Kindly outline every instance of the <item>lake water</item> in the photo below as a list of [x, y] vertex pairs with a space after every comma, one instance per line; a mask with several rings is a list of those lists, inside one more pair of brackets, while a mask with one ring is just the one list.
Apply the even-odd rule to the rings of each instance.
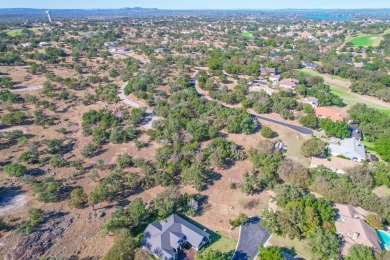
[[347, 21], [351, 20], [351, 18], [347, 16], [335, 16], [323, 14], [308, 14], [303, 16], [304, 18], [313, 19], [321, 20], [332, 21]]
[[377, 231], [377, 232], [381, 242], [382, 246], [385, 250], [390, 250], [390, 236], [387, 232], [380, 230]]

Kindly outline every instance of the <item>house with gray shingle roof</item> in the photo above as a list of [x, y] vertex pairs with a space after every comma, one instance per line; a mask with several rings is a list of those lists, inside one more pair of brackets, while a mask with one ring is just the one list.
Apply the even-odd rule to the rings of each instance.
[[178, 258], [178, 254], [184, 247], [189, 245], [197, 251], [210, 241], [210, 235], [206, 232], [177, 215], [174, 214], [164, 220], [150, 223], [144, 231], [142, 242], [144, 247], [157, 257], [164, 260], [173, 260]]
[[366, 158], [365, 150], [364, 145], [354, 138], [347, 138], [349, 139], [344, 139], [339, 142], [330, 143], [329, 146], [329, 153], [334, 156], [342, 156], [349, 159], [357, 161], [364, 161]]

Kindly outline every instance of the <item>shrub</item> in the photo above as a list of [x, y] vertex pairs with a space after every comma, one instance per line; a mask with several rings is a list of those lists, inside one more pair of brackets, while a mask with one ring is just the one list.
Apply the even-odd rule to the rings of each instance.
[[25, 175], [27, 170], [28, 169], [24, 166], [20, 164], [16, 163], [12, 163], [7, 165], [4, 167], [4, 172], [8, 175], [16, 177], [21, 177]]
[[137, 246], [136, 242], [127, 229], [121, 229], [116, 233], [114, 238], [115, 242], [113, 246], [104, 258], [104, 260], [123, 260], [134, 259], [135, 254], [134, 250], [138, 247]]
[[84, 206], [88, 201], [88, 199], [87, 195], [82, 187], [78, 187], [74, 189], [73, 189], [71, 193], [70, 198], [68, 201], [69, 205], [72, 207], [76, 208], [80, 208]]
[[370, 214], [368, 215], [367, 215], [366, 219], [365, 219], [367, 223], [375, 229], [383, 229], [383, 221], [381, 217], [379, 215], [375, 214]]
[[61, 183], [55, 180], [51, 177], [49, 177], [44, 179], [40, 182], [36, 183], [33, 184], [33, 193], [37, 196], [37, 200], [39, 201], [48, 202], [54, 202], [58, 200], [60, 196], [62, 187]]
[[260, 244], [259, 250], [258, 259], [263, 260], [281, 260], [286, 259], [282, 256], [282, 252], [281, 249], [275, 246], [265, 247], [264, 247], [261, 245]]
[[271, 128], [267, 127], [263, 127], [260, 132], [263, 137], [266, 138], [272, 138], [274, 135], [275, 134]]
[[229, 220], [229, 224], [234, 228], [239, 226], [245, 224], [248, 219], [248, 216], [246, 214], [242, 213], [240, 213], [237, 218], [233, 220]]
[[302, 154], [306, 157], [317, 156], [321, 157], [325, 156], [325, 144], [323, 141], [315, 139], [311, 139], [306, 141], [302, 144], [301, 150]]
[[31, 233], [38, 225], [42, 224], [44, 220], [44, 216], [45, 212], [43, 210], [36, 208], [30, 208], [28, 214], [28, 219], [25, 221], [21, 222], [21, 223], [18, 228], [22, 233]]

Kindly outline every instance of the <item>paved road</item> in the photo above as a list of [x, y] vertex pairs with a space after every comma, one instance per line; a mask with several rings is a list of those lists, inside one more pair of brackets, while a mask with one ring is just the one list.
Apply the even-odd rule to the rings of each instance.
[[258, 253], [258, 249], [259, 245], [263, 245], [269, 240], [270, 236], [263, 227], [260, 226], [260, 217], [252, 217], [248, 219], [246, 224], [240, 227], [240, 236], [236, 250], [231, 260], [254, 260]]
[[[129, 99], [128, 99], [124, 92], [124, 89], [127, 84], [126, 82], [120, 89], [118, 97], [119, 96], [121, 100], [121, 101], [130, 106], [136, 108], [141, 108], [144, 106]], [[146, 129], [152, 129], [152, 125], [153, 121], [158, 120], [158, 117], [154, 115], [152, 111], [148, 110], [146, 111], [147, 115], [147, 116], [143, 124], [143, 127]]]
[[[263, 115], [259, 115], [254, 113], [248, 113], [254, 117], [258, 118], [258, 119], [274, 123], [291, 129], [302, 134], [308, 135], [312, 135], [314, 132], [310, 129], [296, 125], [281, 121], [273, 119]], [[197, 92], [199, 96], [202, 96], [209, 100], [213, 100], [213, 99], [205, 95], [203, 95], [198, 87], [197, 80], [200, 75], [198, 70], [193, 76], [191, 79], [191, 85], [194, 86], [194, 87]], [[223, 106], [227, 107], [229, 107], [223, 104], [222, 104]]]
[[258, 118], [258, 119], [270, 122], [287, 127], [297, 132], [308, 135], [312, 135], [313, 133], [314, 132], [310, 129], [303, 127], [295, 125], [280, 121], [276, 120], [263, 116], [261, 116], [256, 114], [250, 113], [252, 116]]
[[33, 86], [29, 87], [18, 87], [10, 90], [10, 92], [14, 93], [15, 92], [31, 91], [39, 90], [43, 88], [43, 86]]

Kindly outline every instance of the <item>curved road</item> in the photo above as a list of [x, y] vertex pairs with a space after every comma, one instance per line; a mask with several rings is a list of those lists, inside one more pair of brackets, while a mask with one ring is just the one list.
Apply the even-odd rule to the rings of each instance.
[[[254, 113], [248, 112], [251, 116], [256, 118], [262, 120], [277, 124], [291, 129], [299, 133], [307, 135], [312, 135], [314, 132], [310, 129], [300, 126], [289, 123], [285, 121], [276, 120], [265, 116]], [[193, 77], [191, 79], [191, 86], [195, 86], [194, 87], [199, 96], [202, 96], [211, 101], [215, 101], [226, 107], [230, 107], [227, 105], [222, 103], [222, 102], [215, 100], [204, 94], [202, 92], [199, 88], [197, 82], [197, 80], [199, 76], [199, 71], [197, 71]]]

